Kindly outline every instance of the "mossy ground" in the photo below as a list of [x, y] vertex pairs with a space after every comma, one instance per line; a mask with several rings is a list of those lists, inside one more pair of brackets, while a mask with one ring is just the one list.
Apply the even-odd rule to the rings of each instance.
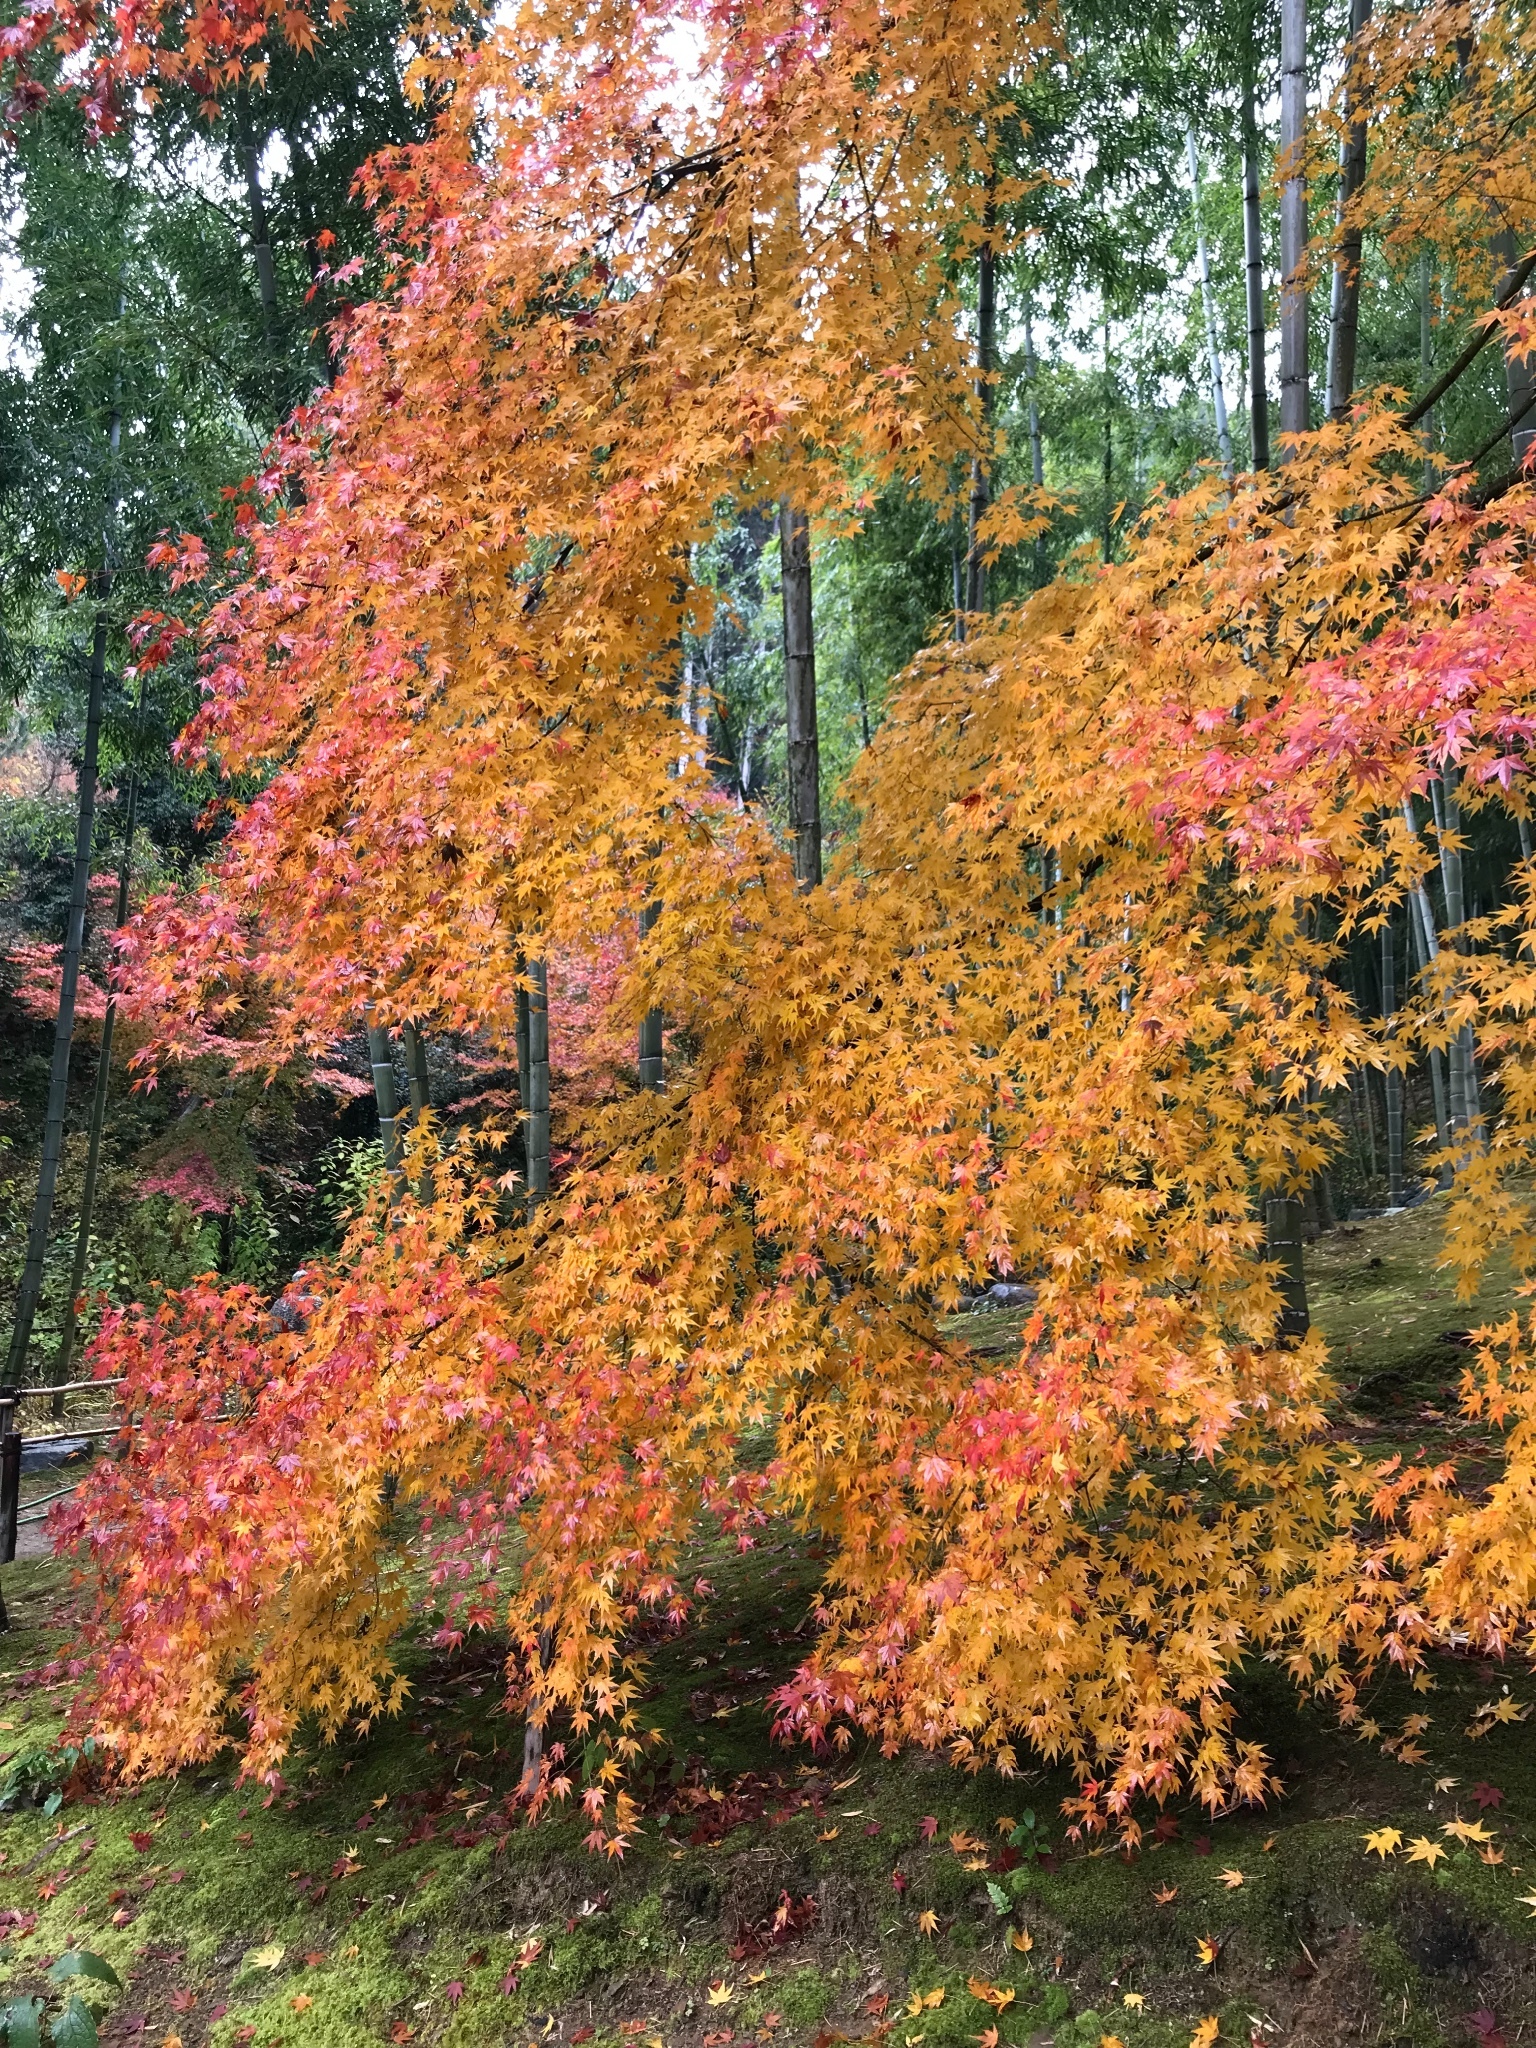
[[[1511, 2043], [1536, 2027], [1536, 1927], [1521, 1894], [1536, 1891], [1536, 1763], [1526, 1725], [1508, 1719], [1469, 1739], [1480, 1706], [1536, 1704], [1529, 1674], [1447, 1655], [1426, 1698], [1389, 1682], [1369, 1710], [1389, 1734], [1415, 1711], [1431, 1717], [1408, 1764], [1342, 1732], [1261, 1667], [1238, 1685], [1245, 1730], [1268, 1745], [1286, 1792], [1268, 1811], [1216, 1820], [1182, 1809], [1135, 1860], [1068, 1842], [1058, 1816], [1063, 1776], [965, 1777], [936, 1759], [851, 1751], [829, 1769], [770, 1744], [765, 1696], [804, 1650], [816, 1563], [801, 1540], [779, 1531], [760, 1551], [700, 1554], [716, 1594], [699, 1629], [655, 1647], [646, 1719], [663, 1733], [643, 1826], [622, 1864], [594, 1860], [570, 1814], [529, 1830], [511, 1813], [522, 1731], [501, 1712], [494, 1644], [446, 1659], [421, 1641], [405, 1646], [414, 1700], [401, 1720], [293, 1760], [288, 1789], [271, 1799], [221, 1773], [0, 1819], [0, 1902], [8, 1911], [0, 1989], [29, 1990], [65, 1945], [95, 1948], [118, 1968], [126, 1989], [104, 2002], [103, 2040], [130, 2048], [384, 2048], [515, 2048], [542, 2042], [609, 2048], [806, 2048], [843, 2039], [942, 2048], [981, 2042], [1183, 2048], [1197, 2019], [1217, 2015], [1225, 2042]], [[1335, 1235], [1313, 1255], [1316, 1313], [1338, 1344], [1346, 1398], [1373, 1433], [1464, 1435], [1450, 1418], [1461, 1352], [1433, 1341], [1502, 1305], [1498, 1280], [1478, 1309], [1458, 1306], [1433, 1271], [1436, 1218], [1422, 1213]], [[49, 1740], [67, 1701], [72, 1598], [65, 1566], [42, 1560], [6, 1572], [13, 1631], [0, 1639], [0, 1754]], [[1042, 1864], [1007, 1847], [1006, 1835], [1030, 1811], [1053, 1849]], [[1405, 1846], [1385, 1861], [1366, 1850], [1366, 1834], [1396, 1828]], [[1486, 1828], [1487, 1845], [1442, 1833], [1458, 1817]], [[1431, 1864], [1406, 1858], [1419, 1837], [1446, 1851]], [[790, 1938], [774, 1942], [773, 1916], [787, 1901]]]

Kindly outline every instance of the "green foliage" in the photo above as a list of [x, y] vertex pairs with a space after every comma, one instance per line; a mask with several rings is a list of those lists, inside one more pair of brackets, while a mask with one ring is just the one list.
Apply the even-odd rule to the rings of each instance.
[[79, 1744], [35, 1743], [22, 1747], [0, 1773], [0, 1812], [14, 1811], [27, 1806], [38, 1806], [46, 1818], [55, 1814], [64, 1802], [66, 1787], [80, 1766], [94, 1763], [99, 1749], [93, 1737], [86, 1737]]
[[364, 1209], [384, 1172], [383, 1144], [376, 1137], [335, 1138], [322, 1150], [317, 1161], [315, 1187], [317, 1209], [339, 1239], [348, 1221]]
[[[46, 1973], [58, 2004], [49, 2021], [48, 2032], [54, 2048], [96, 2048], [98, 2033], [95, 2015], [86, 2001], [73, 1986], [83, 1980], [89, 1985], [121, 1989], [121, 1980], [110, 1964], [94, 1952], [70, 1949], [60, 1956]], [[42, 2018], [47, 2009], [46, 2000], [35, 1996], [14, 2000], [0, 2010], [0, 2032], [8, 2048], [40, 2048]]]

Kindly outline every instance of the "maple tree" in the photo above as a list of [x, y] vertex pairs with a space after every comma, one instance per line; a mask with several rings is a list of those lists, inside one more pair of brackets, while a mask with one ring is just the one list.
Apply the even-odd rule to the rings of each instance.
[[[1262, 1799], [1273, 1773], [1234, 1720], [1232, 1672], [1260, 1652], [1356, 1717], [1360, 1675], [1388, 1662], [1410, 1669], [1451, 1628], [1496, 1649], [1528, 1630], [1536, 1472], [1534, 1331], [1515, 1318], [1480, 1344], [1465, 1404], [1506, 1430], [1506, 1469], [1486, 1496], [1462, 1496], [1450, 1470], [1371, 1464], [1331, 1434], [1322, 1340], [1280, 1343], [1258, 1202], [1304, 1185], [1338, 1140], [1327, 1091], [1471, 1029], [1494, 1120], [1463, 1089], [1450, 1143], [1449, 1254], [1468, 1283], [1498, 1245], [1532, 1262], [1524, 1174], [1536, 1139], [1528, 871], [1503, 910], [1460, 920], [1390, 1031], [1327, 979], [1341, 945], [1415, 899], [1431, 858], [1410, 806], [1433, 783], [1522, 818], [1533, 691], [1532, 489], [1424, 473], [1425, 442], [1393, 403], [1372, 401], [1293, 442], [1283, 477], [1203, 475], [1150, 509], [1117, 561], [1074, 571], [920, 654], [848, 785], [862, 824], [823, 885], [805, 892], [760, 819], [719, 802], [671, 704], [679, 634], [712, 603], [690, 566], [728, 503], [787, 502], [836, 527], [891, 482], [950, 507], [995, 432], [960, 320], [958, 269], [996, 231], [998, 90], [1051, 51], [1050, 23], [999, 10], [699, 6], [695, 89], [679, 91], [662, 19], [612, 5], [518, 13], [471, 43], [427, 37], [418, 75], [446, 104], [433, 142], [378, 159], [367, 174], [393, 267], [386, 295], [347, 317], [345, 366], [276, 447], [204, 630], [208, 698], [186, 745], [259, 782], [199, 889], [143, 912], [128, 945], [132, 1001], [167, 1061], [208, 1051], [257, 1070], [313, 1059], [362, 1016], [511, 1043], [528, 960], [572, 959], [613, 1031], [660, 1009], [681, 1049], [664, 1092], [608, 1090], [573, 1123], [574, 1167], [536, 1215], [512, 1217], [482, 1158], [416, 1124], [404, 1193], [380, 1198], [283, 1328], [253, 1293], [205, 1284], [109, 1317], [94, 1356], [126, 1383], [132, 1438], [55, 1520], [104, 1567], [94, 1717], [130, 1773], [189, 1762], [224, 1744], [233, 1687], [247, 1770], [274, 1776], [304, 1714], [331, 1731], [400, 1704], [389, 1644], [408, 1613], [388, 1501], [419, 1504], [449, 1634], [505, 1626], [514, 1694], [612, 1749], [584, 1795], [595, 1845], [623, 1851], [645, 1613], [682, 1625], [697, 1599], [687, 1549], [702, 1521], [749, 1542], [769, 1514], [813, 1525], [828, 1553], [818, 1646], [775, 1698], [784, 1735], [922, 1744], [1011, 1770], [1024, 1744], [1079, 1771], [1078, 1825], [1138, 1834], [1137, 1801]], [[964, 1291], [1012, 1271], [1036, 1288], [1017, 1354], [980, 1361], [942, 1328]], [[1030, 538], [1038, 504], [1003, 489], [976, 516], [983, 549]], [[214, 573], [204, 543], [186, 536], [161, 556], [182, 589]], [[1516, 358], [1536, 347], [1531, 314], [1512, 304], [1498, 328]], [[552, 1750], [531, 1806], [575, 1788]]]

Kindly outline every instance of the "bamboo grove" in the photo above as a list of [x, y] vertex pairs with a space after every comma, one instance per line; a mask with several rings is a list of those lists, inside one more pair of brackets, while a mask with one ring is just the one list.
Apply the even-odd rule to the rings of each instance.
[[[1461, 1399], [1503, 1432], [1503, 1469], [1477, 1491], [1450, 1469], [1371, 1463], [1335, 1427], [1325, 1345], [1287, 1322], [1284, 1219], [1334, 1148], [1350, 1076], [1432, 1062], [1442, 1084], [1448, 1256], [1468, 1289], [1496, 1250], [1529, 1271], [1536, 1076], [1527, 764], [1536, 718], [1536, 495], [1517, 469], [1490, 487], [1437, 455], [1424, 394], [1360, 393], [1337, 354], [1322, 422], [1308, 405], [1307, 297], [1330, 286], [1347, 337], [1362, 233], [1414, 251], [1427, 239], [1508, 373], [1516, 429], [1536, 325], [1526, 303], [1525, 101], [1536, 21], [1458, 7], [1360, 18], [1334, 105], [1290, 104], [1281, 426], [1272, 469], [1208, 468], [1153, 505], [1112, 561], [1077, 559], [1033, 596], [989, 607], [987, 569], [1040, 531], [1044, 490], [996, 486], [995, 341], [973, 318], [1033, 177], [1020, 95], [1060, 47], [1052, 13], [937, 0], [561, 5], [421, 13], [408, 77], [435, 128], [365, 171], [388, 275], [338, 333], [336, 379], [293, 415], [253, 487], [230, 561], [189, 537], [161, 549], [177, 610], [143, 623], [145, 663], [198, 634], [207, 699], [181, 744], [253, 791], [197, 888], [157, 899], [127, 928], [121, 995], [155, 1062], [215, 1057], [254, 1073], [320, 1065], [343, 1032], [480, 1033], [519, 1060], [527, 1184], [416, 1108], [373, 1206], [285, 1323], [254, 1290], [208, 1283], [108, 1317], [92, 1360], [127, 1383], [132, 1439], [55, 1520], [101, 1573], [90, 1717], [130, 1774], [179, 1766], [236, 1741], [248, 1772], [273, 1778], [306, 1716], [332, 1731], [399, 1706], [390, 1641], [411, 1617], [400, 1517], [418, 1517], [451, 1633], [505, 1629], [509, 1696], [533, 1725], [600, 1737], [614, 1768], [585, 1792], [594, 1845], [623, 1851], [647, 1620], [686, 1627], [693, 1537], [799, 1519], [826, 1555], [819, 1640], [775, 1703], [785, 1739], [935, 1746], [974, 1766], [1068, 1759], [1084, 1824], [1137, 1836], [1148, 1800], [1262, 1800], [1273, 1769], [1234, 1717], [1232, 1674], [1259, 1657], [1354, 1718], [1363, 1681], [1461, 1634], [1500, 1654], [1528, 1646], [1536, 1566], [1536, 1331], [1521, 1317], [1481, 1334]], [[966, 588], [899, 686], [848, 790], [860, 821], [827, 870], [720, 795], [680, 710], [680, 646], [721, 601], [694, 566], [732, 508], [778, 505], [819, 533], [847, 530], [892, 486], [968, 525]], [[172, 60], [229, 88], [291, 14], [33, 12], [12, 60], [56, 33], [97, 51], [100, 103]], [[642, 1040], [641, 1080], [566, 1111], [570, 1160], [549, 1184], [545, 964], [610, 960], [604, 1028]], [[1017, 1355], [982, 1361], [944, 1333], [961, 1296], [1002, 1274], [1036, 1289]], [[1460, 851], [1498, 817], [1527, 849], [1495, 906], [1462, 900]], [[1335, 970], [1363, 934], [1394, 962], [1400, 998], [1369, 1014]], [[1307, 239], [1307, 176], [1353, 150], [1336, 220]], [[530, 1810], [571, 1793], [534, 1736]], [[1438, 925], [1424, 884], [1433, 864], [1452, 915]]]

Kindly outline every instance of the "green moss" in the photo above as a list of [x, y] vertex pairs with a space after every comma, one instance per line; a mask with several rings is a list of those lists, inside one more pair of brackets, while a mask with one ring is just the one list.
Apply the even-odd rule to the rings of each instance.
[[798, 2029], [815, 2027], [827, 2014], [836, 1994], [837, 1986], [820, 1968], [811, 1966], [794, 1968], [776, 1988], [775, 2005], [788, 2025]]

